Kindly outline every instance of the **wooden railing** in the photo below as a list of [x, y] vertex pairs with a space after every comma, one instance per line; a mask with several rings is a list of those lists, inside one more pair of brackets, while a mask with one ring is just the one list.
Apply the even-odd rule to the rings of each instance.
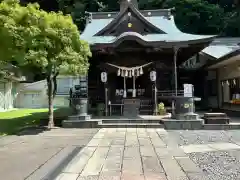
[[[165, 90], [161, 91], [157, 91], [157, 95], [160, 96], [175, 96], [175, 90]], [[184, 94], [184, 90], [178, 90], [177, 92], [177, 96], [183, 96]]]

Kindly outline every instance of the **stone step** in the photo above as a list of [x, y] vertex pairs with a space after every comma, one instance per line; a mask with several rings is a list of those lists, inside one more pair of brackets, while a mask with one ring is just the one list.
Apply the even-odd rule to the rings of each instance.
[[205, 113], [204, 116], [204, 118], [217, 117], [227, 117], [227, 114], [225, 113]]
[[139, 123], [111, 123], [111, 124], [109, 123], [107, 124], [99, 124], [99, 127], [102, 128], [164, 128], [163, 125], [162, 125], [158, 123], [145, 123], [147, 124]]
[[204, 123], [207, 124], [229, 124], [230, 118], [223, 118], [219, 117], [221, 118], [209, 118], [205, 119], [204, 117]]
[[159, 120], [155, 120], [139, 119], [110, 119], [106, 120], [102, 120], [102, 123], [105, 124], [113, 124], [111, 123], [118, 124], [134, 123], [141, 124], [160, 124], [161, 121]]

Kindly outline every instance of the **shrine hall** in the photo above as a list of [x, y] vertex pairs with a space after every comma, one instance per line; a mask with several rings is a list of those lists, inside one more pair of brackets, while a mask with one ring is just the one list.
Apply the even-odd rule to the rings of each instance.
[[87, 12], [88, 16], [86, 26], [81, 35], [81, 39], [87, 41], [90, 45], [92, 55], [88, 76], [88, 96], [90, 104], [93, 106], [100, 103], [116, 104], [115, 109], [116, 113], [122, 113], [117, 110], [121, 108], [123, 100], [130, 99], [134, 99], [140, 101], [140, 113], [145, 114], [152, 114], [154, 102], [164, 102], [166, 106], [171, 104], [171, 100], [168, 98], [169, 94], [176, 96], [180, 95], [183, 88], [183, 84], [187, 82], [194, 76], [180, 67], [182, 64], [205, 48], [214, 40], [215, 36], [211, 35], [202, 35], [188, 34], [180, 31], [175, 23], [173, 14], [175, 9], [139, 10], [137, 0], [119, 0], [120, 12]]

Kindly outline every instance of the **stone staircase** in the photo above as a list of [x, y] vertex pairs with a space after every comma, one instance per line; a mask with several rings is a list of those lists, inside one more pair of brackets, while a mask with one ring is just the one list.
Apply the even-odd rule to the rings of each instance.
[[205, 113], [203, 117], [204, 121], [204, 124], [229, 124], [230, 119], [227, 115], [226, 113]]

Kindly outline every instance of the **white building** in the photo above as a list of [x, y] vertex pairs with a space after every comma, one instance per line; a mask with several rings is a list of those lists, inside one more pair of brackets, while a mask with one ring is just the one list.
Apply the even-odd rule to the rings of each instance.
[[[32, 83], [27, 83], [23, 84], [21, 88], [18, 96], [18, 100], [17, 107], [20, 108], [47, 108], [48, 106], [47, 85], [47, 84], [46, 80], [36, 82]], [[58, 76], [57, 79], [57, 92], [54, 101], [54, 107], [56, 108], [61, 107], [65, 107], [69, 106], [69, 99], [68, 101], [69, 95], [69, 91], [71, 87], [74, 87], [74, 85], [79, 84], [79, 77], [69, 76]]]

